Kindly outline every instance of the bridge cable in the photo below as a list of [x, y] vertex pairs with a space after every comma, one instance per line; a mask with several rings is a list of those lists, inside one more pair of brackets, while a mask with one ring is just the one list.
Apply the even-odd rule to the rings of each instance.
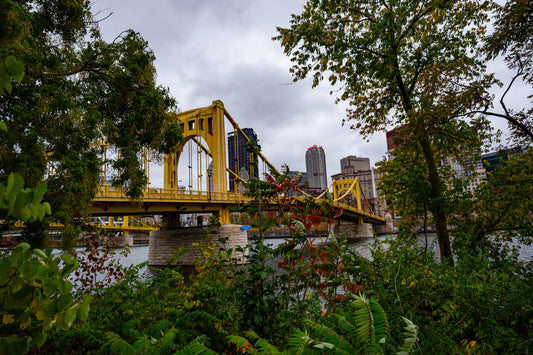
[[[228, 119], [235, 129], [239, 131], [248, 143], [250, 140], [247, 136], [240, 128], [236, 122], [231, 116], [228, 111], [224, 108], [224, 114], [227, 119]], [[258, 152], [258, 156], [267, 164], [269, 168], [278, 173], [280, 172], [266, 159], [266, 157], [260, 152]]]
[[192, 190], [192, 148], [192, 143], [190, 140], [188, 143], [188, 169], [189, 177], [188, 184], [189, 190]]
[[[233, 139], [234, 149], [234, 160], [233, 165], [234, 171], [238, 177], [239, 169], [239, 158], [238, 139], [239, 137], [236, 129], [234, 125]], [[234, 183], [233, 182], [233, 187], [234, 191], [239, 192], [239, 187], [236, 183], [235, 179], [233, 179]]]
[[[202, 180], [203, 176], [201, 166], [202, 161], [201, 150], [198, 140], [195, 140], [196, 145], [197, 159], [197, 187], [198, 191], [201, 191], [202, 185]], [[198, 114], [196, 122], [198, 123], [195, 128], [196, 130], [196, 134], [198, 137], [200, 128], [199, 121], [199, 116]]]

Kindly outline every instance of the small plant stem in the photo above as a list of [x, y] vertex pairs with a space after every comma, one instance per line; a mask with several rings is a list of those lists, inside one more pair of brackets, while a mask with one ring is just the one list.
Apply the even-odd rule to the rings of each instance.
[[397, 289], [397, 278], [399, 274], [401, 265], [401, 260], [399, 260], [398, 263], [398, 270], [396, 274], [394, 282], [395, 292], [401, 308], [402, 312], [402, 314], [405, 314], [405, 312], [400, 298]]

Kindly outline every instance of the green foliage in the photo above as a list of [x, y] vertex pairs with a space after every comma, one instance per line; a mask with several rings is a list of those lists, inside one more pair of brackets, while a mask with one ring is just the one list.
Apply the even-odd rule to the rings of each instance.
[[0, 259], [0, 279], [3, 280], [0, 285], [0, 293], [2, 321], [0, 328], [0, 349], [1, 353], [20, 354], [27, 353], [32, 346], [41, 347], [45, 342], [49, 334], [55, 331], [61, 331], [70, 328], [76, 319], [83, 320], [87, 319], [89, 308], [89, 297], [83, 296], [83, 302], [74, 302], [72, 294], [72, 284], [66, 279], [77, 267], [77, 260], [68, 254], [62, 254], [60, 258], [54, 256], [51, 249], [44, 251], [37, 249], [30, 251], [28, 243], [22, 243]]
[[[181, 134], [174, 116], [168, 113], [175, 108], [175, 100], [170, 97], [168, 90], [157, 85], [154, 64], [155, 56], [144, 39], [132, 30], [123, 32], [111, 43], [104, 42], [99, 32], [98, 22], [93, 19], [89, 1], [27, 1], [23, 3], [7, 0], [0, 7], [0, 64], [0, 90], [11, 92], [11, 81], [24, 79], [10, 95], [3, 95], [0, 113], [1, 128], [9, 128], [2, 138], [0, 145], [0, 175], [6, 177], [12, 171], [18, 171], [27, 183], [34, 186], [46, 179], [49, 193], [46, 198], [52, 208], [54, 220], [69, 226], [75, 217], [86, 211], [96, 191], [102, 165], [115, 168], [116, 183], [125, 186], [129, 197], [140, 198], [147, 179], [138, 158], [145, 148], [158, 157], [168, 152], [180, 142]], [[102, 157], [105, 144], [115, 147], [120, 154]]]
[[[4, 90], [11, 94], [12, 92], [12, 86], [11, 81], [14, 80], [19, 83], [21, 82], [24, 76], [24, 64], [20, 61], [16, 59], [13, 55], [8, 55], [5, 59], [4, 63], [0, 64], [0, 96], [3, 96]], [[6, 130], [5, 126], [2, 126], [2, 130]]]
[[409, 320], [403, 317], [400, 318], [406, 323], [403, 334], [405, 338], [403, 343], [398, 350], [397, 355], [406, 355], [410, 354], [414, 352], [416, 343], [418, 339], [417, 337], [418, 333], [417, 327]]
[[492, 171], [487, 180], [477, 188], [472, 199], [462, 201], [461, 206], [462, 213], [452, 222], [457, 226], [455, 233], [456, 239], [454, 246], [458, 253], [471, 253], [476, 254], [480, 249], [490, 253], [491, 260], [496, 264], [510, 252], [503, 247], [504, 243], [510, 242], [514, 239], [525, 245], [530, 245], [533, 241], [533, 224], [531, 218], [531, 212], [533, 208], [533, 201], [523, 196], [528, 196], [533, 190], [533, 154], [531, 150], [517, 157], [512, 156], [501, 166]]
[[[389, 331], [389, 327], [386, 314], [380, 304], [373, 298], [369, 299], [363, 294], [352, 295], [352, 299], [347, 309], [338, 313], [334, 313], [324, 319], [325, 325], [308, 320], [305, 322], [309, 327], [312, 335], [332, 346], [334, 350], [344, 354], [383, 354], [388, 352], [392, 347]], [[404, 336], [404, 341], [399, 350], [408, 353], [412, 352], [415, 346], [418, 336], [417, 327], [411, 322], [404, 318], [407, 325]]]
[[[533, 323], [528, 319], [532, 316], [533, 306], [530, 294], [532, 290], [532, 278], [531, 265], [518, 262], [509, 257], [495, 263], [486, 249], [479, 248], [476, 253], [460, 254], [455, 268], [436, 262], [417, 245], [417, 239], [407, 236], [377, 242], [372, 249], [372, 261], [359, 260], [367, 294], [375, 295], [391, 319], [401, 316], [409, 318], [421, 329], [419, 336], [419, 346], [423, 352], [454, 353], [459, 351], [458, 345], [464, 340], [475, 341], [477, 349], [492, 349], [487, 353], [525, 353], [531, 346], [530, 338], [533, 333]], [[391, 324], [391, 334], [398, 334], [399, 324]]]
[[6, 210], [7, 216], [11, 216], [21, 221], [30, 222], [41, 220], [47, 214], [51, 214], [50, 204], [47, 202], [41, 202], [46, 191], [46, 184], [42, 183], [38, 184], [35, 189], [28, 188], [24, 188], [24, 179], [19, 173], [10, 173], [6, 186], [0, 183], [0, 209]]
[[[287, 340], [286, 351], [282, 352], [277, 348], [257, 335], [254, 331], [248, 331], [243, 334], [246, 336], [232, 335], [227, 337], [228, 341], [236, 345], [240, 352], [252, 354], [327, 354], [331, 353], [338, 354], [386, 354], [390, 348], [387, 317], [378, 302], [373, 298], [369, 300], [362, 294], [352, 296], [351, 303], [347, 306], [347, 310], [319, 317], [317, 322], [306, 318], [303, 323], [307, 330], [296, 329]], [[418, 337], [418, 329], [411, 321], [402, 317], [406, 325], [403, 332], [404, 339], [403, 343], [399, 348], [399, 354], [411, 354], [414, 350]]]
[[[244, 337], [237, 335], [231, 335], [227, 337], [228, 342], [236, 345], [238, 349], [244, 353], [255, 354], [260, 354], [277, 355], [281, 354], [277, 347], [271, 344], [267, 341], [263, 339], [259, 336], [253, 331], [247, 331], [244, 333]], [[249, 341], [254, 342], [253, 346]]]
[[106, 335], [108, 339], [108, 343], [111, 351], [114, 353], [127, 355], [142, 354], [159, 354], [163, 355], [175, 350], [174, 338], [176, 337], [176, 330], [172, 328], [164, 332], [161, 330], [161, 337], [157, 338], [147, 335], [142, 335], [131, 345], [124, 341], [116, 334], [109, 332]]
[[[392, 122], [392, 117], [409, 118], [419, 108], [432, 99], [440, 99], [446, 92], [440, 91], [424, 92], [424, 86], [428, 84], [427, 77], [436, 74], [436, 85], [450, 85], [451, 75], [457, 80], [472, 78], [479, 73], [482, 64], [474, 58], [472, 50], [476, 48], [491, 5], [485, 1], [403, 1], [397, 0], [385, 2], [310, 0], [305, 5], [301, 14], [293, 14], [289, 28], [278, 28], [279, 36], [275, 38], [281, 45], [293, 63], [292, 71], [295, 81], [312, 75], [314, 87], [326, 78], [332, 85], [339, 83], [343, 84], [340, 98], [352, 106], [348, 111], [348, 117], [356, 121], [355, 127], [361, 130], [363, 134], [369, 134]], [[441, 105], [440, 100], [434, 100], [432, 104]]]
[[533, 34], [533, 20], [531, 16], [533, 6], [529, 0], [507, 0], [504, 5], [497, 5], [493, 22], [494, 30], [485, 40], [486, 44], [483, 51], [489, 61], [503, 55], [508, 68], [513, 71], [514, 75], [505, 89], [500, 99], [500, 105], [504, 112], [486, 112], [487, 114], [507, 120], [511, 137], [515, 144], [524, 145], [530, 145], [533, 141], [533, 124], [531, 119], [533, 112], [533, 108], [529, 97], [518, 100], [523, 107], [520, 111], [507, 107], [505, 103], [505, 97], [514, 84], [522, 80], [529, 85], [533, 84], [533, 43], [531, 39]]

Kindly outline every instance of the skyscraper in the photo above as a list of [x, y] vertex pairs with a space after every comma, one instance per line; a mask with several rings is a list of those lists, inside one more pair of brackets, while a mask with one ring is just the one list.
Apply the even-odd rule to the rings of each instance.
[[327, 188], [327, 177], [325, 155], [324, 151], [322, 147], [318, 145], [313, 145], [307, 149], [306, 154], [306, 165], [307, 175], [309, 186], [309, 193], [312, 195], [318, 195]]
[[[246, 140], [241, 135], [237, 133], [237, 139], [235, 139], [235, 132], [230, 132], [228, 135], [227, 145], [228, 149], [228, 165], [230, 169], [238, 175], [244, 173], [241, 171], [243, 167], [248, 173], [249, 178], [258, 178], [258, 166], [257, 161], [254, 160], [254, 156], [246, 148]], [[256, 134], [252, 128], [243, 128], [242, 130], [251, 141], [258, 141]], [[235, 191], [235, 180], [234, 176], [230, 174], [229, 179], [229, 191]]]
[[341, 172], [345, 174], [353, 174], [358, 171], [366, 171], [370, 170], [370, 162], [369, 158], [357, 157], [352, 155], [341, 159], [340, 164], [341, 162]]

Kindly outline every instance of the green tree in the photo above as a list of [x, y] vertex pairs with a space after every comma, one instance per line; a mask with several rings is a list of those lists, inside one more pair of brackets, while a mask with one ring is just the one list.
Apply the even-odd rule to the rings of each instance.
[[[447, 226], [446, 208], [443, 199], [443, 182], [439, 172], [435, 151], [442, 144], [457, 146], [456, 140], [467, 143], [461, 135], [455, 135], [456, 122], [462, 127], [469, 122], [470, 113], [483, 105], [488, 98], [486, 90], [494, 81], [492, 76], [481, 76], [484, 66], [474, 55], [488, 19], [487, 13], [491, 5], [489, 1], [453, 1], [433, 0], [419, 1], [389, 0], [385, 1], [321, 0], [308, 0], [301, 15], [292, 15], [290, 28], [278, 28], [280, 43], [294, 64], [291, 70], [296, 81], [312, 75], [313, 86], [317, 86], [329, 72], [328, 81], [333, 85], [340, 84], [341, 95], [336, 99], [348, 102], [347, 119], [355, 122], [351, 127], [359, 130], [365, 137], [390, 125], [406, 126], [426, 164], [429, 187], [429, 209], [434, 217], [442, 260], [453, 263]], [[469, 152], [476, 148], [469, 144]], [[474, 124], [484, 126], [480, 120]]]
[[505, 99], [511, 88], [520, 79], [529, 85], [533, 85], [533, 2], [526, 0], [508, 0], [503, 7], [497, 5], [496, 18], [494, 22], [494, 31], [486, 39], [487, 45], [484, 52], [489, 60], [504, 54], [504, 59], [509, 69], [515, 73], [499, 100], [503, 113], [490, 111], [488, 103], [483, 113], [489, 115], [503, 118], [508, 121], [510, 130], [516, 142], [520, 144], [533, 142], [533, 125], [532, 121], [533, 107], [524, 108], [519, 111], [514, 110], [506, 106]]
[[[18, 171], [29, 185], [36, 185], [38, 181], [46, 180], [49, 192], [47, 196], [54, 212], [54, 219], [69, 225], [74, 216], [83, 213], [89, 205], [99, 183], [101, 164], [110, 163], [116, 171], [116, 184], [126, 186], [129, 196], [137, 199], [148, 181], [139, 158], [145, 146], [158, 154], [169, 152], [181, 139], [179, 127], [167, 113], [175, 108], [175, 101], [169, 94], [167, 89], [157, 85], [154, 64], [155, 57], [145, 40], [132, 30], [124, 31], [111, 43], [104, 42], [99, 32], [98, 21], [91, 13], [90, 1], [18, 1], [6, 0], [0, 6], [0, 63], [13, 55], [26, 66], [24, 79], [10, 95], [3, 95], [0, 104], [0, 120], [7, 124], [8, 131], [0, 138], [0, 175], [6, 176], [11, 171]], [[102, 159], [102, 145], [104, 141], [117, 149], [118, 154], [106, 156], [107, 162]], [[71, 228], [73, 236], [77, 234], [75, 228]]]
[[463, 252], [475, 254], [482, 250], [486, 250], [488, 256], [494, 264], [506, 259], [511, 255], [510, 249], [520, 247], [513, 243], [509, 244], [513, 239], [519, 241], [521, 245], [530, 245], [533, 240], [533, 224], [531, 218], [531, 212], [533, 208], [533, 202], [531, 198], [527, 198], [533, 190], [533, 152], [531, 150], [516, 157], [512, 156], [501, 166], [495, 169], [490, 173], [489, 178], [476, 189], [473, 199], [462, 199], [460, 208], [463, 212], [462, 216], [458, 213], [453, 223], [456, 225], [454, 247]]

